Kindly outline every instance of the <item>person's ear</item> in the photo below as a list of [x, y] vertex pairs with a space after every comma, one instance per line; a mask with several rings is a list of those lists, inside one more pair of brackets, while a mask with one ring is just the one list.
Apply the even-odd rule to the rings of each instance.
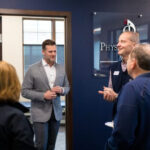
[[135, 58], [132, 58], [131, 64], [129, 65], [131, 65], [131, 69], [135, 69], [137, 66], [137, 62]]
[[44, 50], [42, 50], [42, 53], [44, 57]]
[[133, 42], [132, 47], [132, 51], [134, 49], [137, 44], [138, 43]]

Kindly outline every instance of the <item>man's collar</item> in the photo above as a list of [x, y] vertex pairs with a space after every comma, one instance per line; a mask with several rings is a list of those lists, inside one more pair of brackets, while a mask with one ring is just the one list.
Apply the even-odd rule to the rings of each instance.
[[123, 72], [125, 72], [127, 69], [127, 64], [122, 61], [121, 62], [121, 67]]
[[46, 61], [43, 59], [42, 60], [42, 64], [43, 66], [47, 66], [48, 65]]
[[[42, 57], [42, 65], [45, 66], [49, 66], [49, 65]], [[50, 67], [54, 66], [55, 67], [56, 66], [56, 62]]]
[[145, 77], [150, 77], [150, 72], [146, 72], [144, 73], [143, 73], [137, 76], [136, 78]]

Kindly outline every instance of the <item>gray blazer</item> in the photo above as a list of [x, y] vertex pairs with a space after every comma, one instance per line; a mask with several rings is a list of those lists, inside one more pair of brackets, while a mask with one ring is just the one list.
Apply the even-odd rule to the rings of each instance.
[[[44, 98], [44, 94], [46, 91], [51, 89], [49, 85], [47, 76], [41, 61], [37, 63], [32, 65], [27, 72], [24, 79], [22, 86], [22, 91], [21, 89], [22, 96], [26, 98], [31, 99], [31, 120], [34, 122], [46, 122], [50, 119], [52, 110], [52, 106], [53, 107], [56, 120], [58, 120], [58, 121], [62, 119], [62, 109], [60, 99], [60, 95], [58, 95], [55, 99], [51, 100], [45, 100]], [[61, 65], [56, 63], [55, 68], [56, 66], [56, 77], [55, 81], [54, 86], [60, 86], [64, 88], [64, 92], [63, 95], [66, 95], [69, 91], [69, 84], [65, 71], [64, 67]]]

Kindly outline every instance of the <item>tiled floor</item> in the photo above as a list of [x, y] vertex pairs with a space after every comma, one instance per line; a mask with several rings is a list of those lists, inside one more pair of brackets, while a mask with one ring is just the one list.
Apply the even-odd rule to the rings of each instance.
[[59, 131], [56, 142], [55, 150], [65, 150], [66, 146], [65, 139], [65, 126], [63, 125], [64, 126], [60, 126]]

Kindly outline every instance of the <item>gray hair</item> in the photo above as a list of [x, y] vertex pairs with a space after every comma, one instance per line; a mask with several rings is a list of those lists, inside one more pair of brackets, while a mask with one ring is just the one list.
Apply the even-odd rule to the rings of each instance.
[[140, 68], [146, 70], [150, 71], [150, 44], [137, 44], [133, 49], [130, 55], [132, 57], [130, 58], [135, 58], [137, 61]]

